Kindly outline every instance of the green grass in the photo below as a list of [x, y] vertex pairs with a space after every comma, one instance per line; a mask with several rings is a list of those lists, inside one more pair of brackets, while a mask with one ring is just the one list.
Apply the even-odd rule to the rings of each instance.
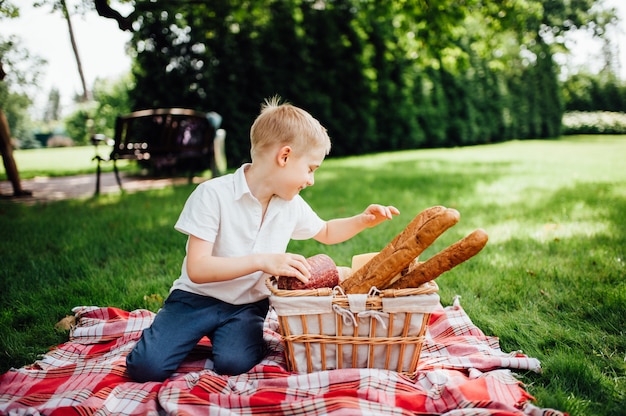
[[[291, 242], [290, 251], [308, 255], [327, 252], [339, 265], [348, 265], [353, 254], [380, 250], [422, 209], [439, 204], [459, 209], [462, 221], [445, 233], [421, 258], [426, 258], [477, 228], [484, 228], [491, 238], [485, 249], [472, 259], [438, 278], [442, 303], [448, 306], [457, 294], [470, 317], [487, 334], [499, 337], [503, 351], [521, 351], [542, 361], [543, 374], [521, 373], [521, 380], [542, 407], [551, 407], [577, 415], [622, 415], [626, 406], [626, 197], [626, 136], [578, 136], [550, 141], [519, 141], [464, 148], [407, 151], [327, 160], [316, 175], [316, 184], [302, 193], [323, 218], [353, 215], [372, 202], [392, 204], [401, 209], [401, 216], [339, 245], [327, 246], [311, 241]], [[158, 309], [159, 303], [152, 299], [166, 296], [172, 281], [177, 277], [184, 250], [184, 237], [172, 228], [193, 186], [186, 185], [155, 191], [27, 206], [0, 200], [0, 271], [2, 279], [0, 318], [0, 372], [30, 363], [50, 347], [65, 341], [68, 335], [54, 330], [54, 324], [78, 305], [114, 306], [129, 310], [140, 308]]]
[[[94, 146], [86, 146], [32, 149], [20, 150], [14, 151], [14, 158], [20, 174], [20, 179], [29, 179], [39, 176], [45, 176], [54, 177], [88, 173], [92, 174], [96, 171], [97, 163], [93, 158], [97, 154], [106, 159], [110, 153], [111, 147], [104, 146], [99, 146], [97, 150]], [[124, 160], [120, 160], [117, 165], [122, 170], [126, 170], [135, 166]], [[7, 180], [4, 164], [0, 164], [0, 180]], [[112, 171], [113, 163], [102, 163], [102, 171]]]

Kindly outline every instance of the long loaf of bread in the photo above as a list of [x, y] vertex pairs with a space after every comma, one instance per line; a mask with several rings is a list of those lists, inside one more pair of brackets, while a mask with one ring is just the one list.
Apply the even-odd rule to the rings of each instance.
[[[414, 237], [427, 221], [431, 219], [436, 215], [444, 212], [447, 208], [443, 206], [433, 206], [422, 211], [406, 226], [404, 230], [397, 235], [381, 252], [383, 256], [391, 254], [393, 248], [401, 245], [406, 242], [407, 239]], [[389, 250], [389, 254], [385, 252]]]
[[481, 229], [477, 229], [461, 240], [441, 251], [424, 262], [418, 263], [413, 269], [409, 271], [385, 289], [391, 289], [414, 288], [433, 280], [445, 272], [462, 263], [475, 255], [482, 250], [487, 243], [488, 239], [487, 233]]
[[459, 221], [460, 213], [454, 209], [436, 206], [421, 212], [399, 235], [374, 257], [340, 284], [346, 294], [367, 294], [372, 287], [383, 288], [387, 286], [395, 276], [410, 265], [412, 261], [434, 242], [440, 235]]
[[[356, 271], [363, 272], [365, 266], [369, 269], [375, 267], [393, 254], [397, 247], [406, 242], [409, 238], [414, 237], [417, 232], [422, 228], [425, 223], [436, 215], [445, 211], [447, 207], [441, 206], [434, 206], [423, 210], [405, 227], [403, 231], [397, 234], [394, 239], [381, 250], [376, 256], [372, 258], [365, 264], [360, 269], [354, 270], [352, 274], [342, 281], [341, 285], [343, 289], [350, 288], [357, 283], [357, 279], [363, 279], [363, 274], [354, 276]], [[355, 278], [350, 280], [350, 276]]]

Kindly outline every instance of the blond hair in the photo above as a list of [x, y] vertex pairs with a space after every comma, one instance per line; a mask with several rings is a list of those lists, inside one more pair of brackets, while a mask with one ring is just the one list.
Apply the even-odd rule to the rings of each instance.
[[279, 95], [265, 100], [261, 107], [261, 112], [254, 122], [250, 130], [251, 149], [250, 153], [253, 160], [255, 156], [274, 147], [289, 145], [298, 151], [303, 151], [323, 147], [328, 155], [331, 145], [327, 131], [319, 122], [304, 110], [286, 102], [282, 104]]

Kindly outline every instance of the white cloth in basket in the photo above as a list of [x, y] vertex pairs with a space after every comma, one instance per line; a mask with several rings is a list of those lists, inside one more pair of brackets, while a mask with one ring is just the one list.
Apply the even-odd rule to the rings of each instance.
[[[425, 314], [429, 314], [439, 305], [440, 299], [437, 293], [381, 298], [382, 310], [367, 309], [368, 295], [345, 295], [336, 293], [328, 296], [270, 296], [271, 303], [279, 317], [284, 317], [281, 321], [282, 326], [287, 322], [287, 328], [282, 328], [288, 357], [292, 355], [296, 368], [292, 369], [300, 373], [341, 368], [379, 368], [406, 372], [413, 371], [416, 364], [415, 356], [421, 348], [422, 339], [418, 338], [422, 332]], [[347, 297], [348, 301], [348, 308], [339, 306], [334, 300]]]

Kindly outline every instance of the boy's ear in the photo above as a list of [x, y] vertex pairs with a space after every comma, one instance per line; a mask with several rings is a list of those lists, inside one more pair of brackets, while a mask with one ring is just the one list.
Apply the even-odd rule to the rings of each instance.
[[277, 161], [280, 167], [287, 165], [286, 164], [288, 159], [292, 152], [292, 148], [290, 146], [286, 145], [285, 145], [278, 150], [277, 155]]

